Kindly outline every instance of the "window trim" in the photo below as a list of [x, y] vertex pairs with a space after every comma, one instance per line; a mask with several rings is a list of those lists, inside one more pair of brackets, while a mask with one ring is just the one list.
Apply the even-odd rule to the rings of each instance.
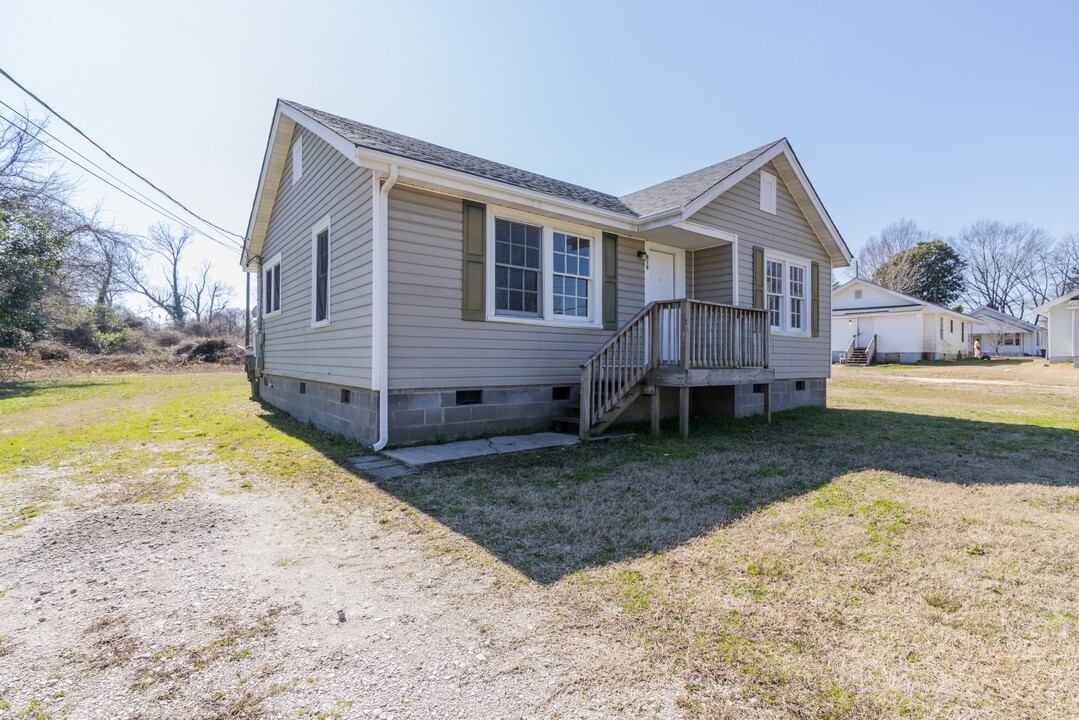
[[760, 209], [773, 215], [777, 214], [777, 177], [771, 173], [762, 169], [760, 172]]
[[[602, 299], [603, 258], [602, 245], [602, 232], [596, 228], [558, 220], [488, 203], [486, 215], [485, 261], [485, 316], [487, 321], [546, 326], [591, 329], [603, 328]], [[495, 223], [497, 218], [541, 227], [540, 302], [541, 313], [537, 316], [501, 314], [496, 311], [495, 284]], [[591, 270], [588, 295], [589, 311], [587, 318], [553, 314], [553, 238], [555, 231], [591, 240]]]
[[[765, 274], [765, 285], [764, 289], [765, 311], [769, 313], [769, 325], [771, 334], [794, 337], [812, 337], [812, 261], [805, 258], [776, 251], [765, 248], [764, 254]], [[782, 325], [778, 328], [771, 325], [770, 311], [767, 306], [767, 300], [769, 296], [767, 285], [767, 265], [770, 261], [783, 263]], [[790, 325], [791, 310], [790, 305], [790, 268], [792, 264], [804, 270], [803, 279], [802, 312], [803, 328], [793, 330]]]
[[[263, 318], [271, 318], [281, 314], [282, 311], [280, 270], [282, 258], [281, 253], [278, 253], [267, 262], [264, 262], [262, 272], [262, 296], [259, 300]], [[276, 308], [266, 312], [266, 295], [271, 289], [271, 283], [269, 276], [276, 269], [278, 278], [277, 283]]]
[[[311, 232], [311, 282], [310, 299], [310, 324], [312, 328], [322, 328], [330, 325], [332, 318], [331, 308], [332, 288], [332, 269], [333, 265], [331, 216], [327, 215], [313, 226]], [[326, 289], [326, 317], [321, 320], [316, 320], [317, 304], [317, 267], [318, 235], [324, 231], [327, 231], [327, 266]]]

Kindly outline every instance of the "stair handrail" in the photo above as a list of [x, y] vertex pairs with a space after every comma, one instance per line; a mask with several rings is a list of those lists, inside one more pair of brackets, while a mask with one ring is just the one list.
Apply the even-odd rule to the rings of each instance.
[[872, 364], [875, 357], [877, 341], [877, 336], [878, 335], [874, 334], [870, 343], [867, 347], [866, 354], [866, 365]]
[[844, 355], [844, 364], [846, 364], [856, 348], [857, 334], [853, 334], [852, 337]]

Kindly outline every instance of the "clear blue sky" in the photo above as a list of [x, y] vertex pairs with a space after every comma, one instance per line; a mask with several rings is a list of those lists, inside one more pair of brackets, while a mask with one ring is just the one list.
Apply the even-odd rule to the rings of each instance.
[[[1079, 5], [1072, 3], [913, 2], [881, 3], [400, 2], [57, 2], [37, 0], [7, 6], [1, 65], [108, 148], [196, 210], [228, 228], [244, 233], [276, 98], [283, 97], [475, 154], [619, 195], [718, 161], [783, 136], [789, 138], [838, 227], [854, 250], [887, 223], [906, 216], [947, 237], [979, 218], [1032, 222], [1057, 235], [1078, 231], [1079, 97]], [[154, 216], [88, 179], [82, 190], [136, 232], [156, 220]], [[237, 257], [202, 241], [190, 258], [211, 257], [222, 278], [242, 286]], [[0, 79], [0, 99], [21, 107], [19, 92]]]

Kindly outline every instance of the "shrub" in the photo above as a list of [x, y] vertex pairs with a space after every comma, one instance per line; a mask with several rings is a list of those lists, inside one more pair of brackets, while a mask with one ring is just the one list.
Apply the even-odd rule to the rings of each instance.
[[41, 360], [67, 360], [71, 357], [68, 349], [59, 343], [45, 341], [38, 343], [35, 347]]
[[188, 345], [184, 345], [177, 349], [177, 354], [184, 354], [188, 362], [226, 363], [231, 364], [243, 362], [243, 349], [224, 338], [213, 338], [193, 345], [184, 352]]
[[173, 331], [163, 331], [156, 337], [156, 344], [160, 347], [172, 347], [178, 345], [183, 340], [183, 336], [179, 332]]
[[114, 332], [100, 332], [95, 336], [97, 352], [101, 354], [130, 353], [138, 353], [145, 349], [145, 342], [142, 336], [125, 325], [121, 330]]

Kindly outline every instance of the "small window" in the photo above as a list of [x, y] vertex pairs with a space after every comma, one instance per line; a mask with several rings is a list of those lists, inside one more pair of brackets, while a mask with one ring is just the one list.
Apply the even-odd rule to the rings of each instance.
[[771, 214], [776, 214], [776, 196], [777, 180], [775, 176], [761, 169], [760, 176], [760, 209]]
[[854, 292], [854, 298], [857, 299], [862, 299], [863, 295], [863, 291], [860, 289], [856, 289]]
[[264, 264], [263, 277], [263, 309], [264, 315], [270, 315], [280, 312], [281, 306], [281, 257], [279, 253], [268, 263]]
[[299, 382], [299, 394], [306, 394], [306, 383], [304, 382]]
[[940, 319], [940, 324], [939, 331], [940, 339], [944, 340], [944, 321], [943, 317], [941, 318]]
[[961, 341], [964, 342], [966, 338], [965, 333], [965, 322], [961, 322]]
[[953, 319], [949, 321], [949, 332], [950, 334], [954, 334], [954, 319]]
[[301, 180], [303, 170], [302, 135], [297, 137], [292, 149], [292, 184], [294, 185]]
[[753, 384], [753, 394], [764, 394], [764, 384]]
[[804, 391], [806, 386], [804, 379], [799, 381], [795, 381], [795, 391]]
[[341, 404], [349, 404], [351, 399], [351, 391], [346, 388], [342, 388], [340, 392], [340, 400]]
[[329, 323], [331, 249], [330, 222], [328, 217], [314, 227], [312, 238], [312, 325]]
[[482, 390], [456, 390], [455, 403], [458, 406], [477, 405], [482, 404]]
[[552, 401], [563, 401], [571, 399], [571, 386], [559, 386], [552, 388]]

